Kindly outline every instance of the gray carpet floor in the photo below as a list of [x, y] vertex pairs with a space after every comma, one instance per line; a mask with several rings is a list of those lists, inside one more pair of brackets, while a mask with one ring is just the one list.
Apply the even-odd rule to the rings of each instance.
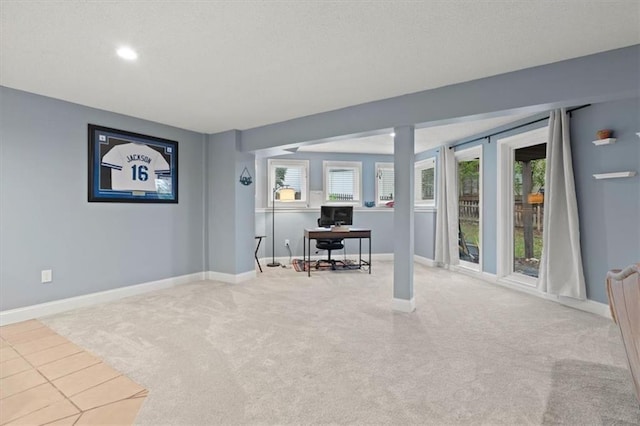
[[290, 268], [266, 268], [256, 279], [236, 285], [208, 281], [189, 284], [42, 319], [56, 331], [89, 350], [151, 391], [136, 421], [145, 425], [279, 424], [513, 424], [622, 425], [640, 424], [640, 411], [634, 397], [619, 330], [610, 320], [448, 271], [416, 265], [415, 292], [417, 310], [411, 314], [391, 312], [392, 262], [375, 262], [372, 276], [360, 271], [319, 272], [309, 277]]

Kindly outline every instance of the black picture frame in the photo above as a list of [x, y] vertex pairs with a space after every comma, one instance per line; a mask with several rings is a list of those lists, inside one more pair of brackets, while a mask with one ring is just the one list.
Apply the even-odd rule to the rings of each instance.
[[88, 124], [88, 202], [155, 203], [178, 203], [178, 142], [157, 137], [92, 124]]

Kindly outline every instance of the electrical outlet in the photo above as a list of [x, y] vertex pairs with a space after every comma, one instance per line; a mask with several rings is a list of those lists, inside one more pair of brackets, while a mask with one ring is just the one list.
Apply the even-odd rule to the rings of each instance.
[[285, 239], [285, 243], [284, 241], [285, 247], [289, 247], [290, 243], [290, 240], [289, 239]]
[[44, 283], [48, 283], [52, 281], [52, 270], [42, 270], [41, 273], [41, 282]]

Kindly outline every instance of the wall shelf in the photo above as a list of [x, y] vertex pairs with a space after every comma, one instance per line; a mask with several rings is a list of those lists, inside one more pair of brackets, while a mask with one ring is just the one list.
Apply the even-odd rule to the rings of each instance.
[[604, 139], [601, 139], [592, 141], [593, 144], [597, 146], [603, 145], [607, 145], [612, 144], [616, 142], [616, 138], [608, 138]]
[[632, 177], [636, 175], [636, 171], [624, 171], [622, 172], [603, 173], [601, 174], [593, 174], [594, 179], [608, 179], [617, 178]]

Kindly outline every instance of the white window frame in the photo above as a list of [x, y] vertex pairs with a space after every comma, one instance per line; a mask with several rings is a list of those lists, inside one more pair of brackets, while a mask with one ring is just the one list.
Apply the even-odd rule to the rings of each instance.
[[268, 178], [267, 180], [268, 184], [266, 192], [267, 200], [267, 206], [271, 208], [273, 204], [273, 190], [275, 183], [275, 169], [278, 167], [302, 167], [304, 171], [301, 192], [301, 200], [282, 202], [278, 200], [275, 200], [275, 208], [293, 208], [308, 207], [309, 199], [309, 160], [270, 159], [268, 159]]
[[497, 140], [497, 163], [498, 167], [497, 174], [498, 187], [497, 196], [497, 277], [511, 283], [523, 285], [529, 287], [536, 287], [539, 279], [522, 274], [514, 272], [514, 262], [513, 207], [514, 201], [513, 180], [515, 153], [516, 149], [537, 145], [548, 142], [548, 127], [541, 128], [511, 136], [502, 138]]
[[[479, 243], [479, 260], [477, 264], [459, 259], [459, 265], [464, 268], [479, 272], [483, 271], [484, 238], [483, 237], [483, 201], [484, 197], [483, 178], [483, 145], [479, 145], [470, 148], [458, 150], [454, 153], [456, 161], [456, 183], [458, 179], [458, 162], [463, 161], [468, 161], [477, 158], [479, 159], [479, 207], [479, 229], [478, 233]], [[458, 233], [455, 233], [455, 236], [452, 236], [454, 246], [458, 247]], [[457, 183], [456, 184], [456, 205], [459, 209], [458, 201], [459, 197]]]
[[[414, 184], [415, 200], [414, 202], [416, 206], [426, 206], [435, 207], [436, 203], [437, 193], [436, 164], [435, 157], [431, 157], [417, 162], [415, 164], [415, 174], [414, 178], [415, 180]], [[422, 200], [422, 171], [433, 167], [434, 173], [434, 200]]]
[[[362, 162], [331, 161], [323, 161], [323, 199], [324, 204], [336, 204], [347, 205], [362, 206]], [[329, 197], [328, 186], [329, 170], [334, 168], [341, 169], [354, 169], [356, 172], [356, 183], [355, 181], [353, 191], [355, 195], [353, 200], [330, 200]]]
[[[379, 170], [384, 169], [389, 169], [394, 171], [394, 163], [390, 162], [375, 162], [375, 200], [376, 206], [384, 206], [390, 201], [395, 201], [395, 194], [392, 200], [388, 200], [380, 201], [380, 196], [379, 192], [380, 190], [379, 186], [380, 179], [378, 178]], [[395, 175], [394, 177], [394, 188], [395, 186]]]

